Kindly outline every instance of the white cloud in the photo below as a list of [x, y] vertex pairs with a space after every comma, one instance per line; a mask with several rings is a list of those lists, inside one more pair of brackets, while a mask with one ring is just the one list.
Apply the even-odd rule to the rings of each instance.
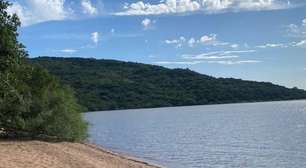
[[98, 44], [99, 40], [99, 33], [98, 32], [95, 32], [91, 33], [91, 40], [96, 44]]
[[115, 33], [116, 30], [113, 28], [109, 31], [112, 33]]
[[289, 46], [287, 44], [279, 43], [267, 43], [267, 44], [256, 46], [258, 48], [286, 48]]
[[217, 39], [217, 35], [215, 34], [211, 34], [207, 35], [204, 35], [198, 40], [197, 41], [198, 44], [210, 45], [215, 46], [227, 46], [227, 45], [231, 46], [231, 44], [227, 42], [222, 42]]
[[234, 50], [230, 51], [223, 51], [224, 54], [228, 54], [239, 53], [237, 54], [242, 53], [253, 53], [257, 51], [255, 50]]
[[191, 12], [201, 11], [205, 13], [217, 13], [231, 11], [248, 11], [267, 10], [271, 10], [288, 8], [292, 5], [289, 3], [277, 0], [161, 0], [160, 2], [155, 4], [147, 3], [140, 1], [130, 4], [126, 3], [122, 11], [115, 13], [115, 15], [150, 15], [171, 14]]
[[160, 3], [159, 4], [155, 4], [145, 3], [143, 1], [139, 1], [135, 3], [129, 4], [125, 4], [124, 9], [124, 11], [116, 13], [114, 14], [117, 15], [155, 15], [160, 14], [179, 13], [188, 12], [192, 11], [196, 11], [200, 9], [200, 5], [199, 2], [190, 0], [168, 0], [164, 1], [160, 1]]
[[229, 56], [213, 56], [215, 55], [208, 56], [204, 54], [201, 54], [197, 55], [183, 55], [183, 58], [186, 59], [194, 59], [205, 60], [209, 60], [224, 59], [238, 58], [240, 57], [235, 55]]
[[228, 65], [232, 65], [249, 64], [253, 64], [260, 63], [263, 61], [257, 60], [240, 60], [236, 61], [230, 60], [220, 60], [216, 61], [161, 61], [153, 62], [154, 64], [165, 65], [194, 65], [204, 63], [217, 64]]
[[216, 37], [218, 36], [215, 34], [211, 34], [209, 35], [205, 35], [200, 38], [199, 42], [202, 43], [206, 44], [209, 43], [213, 43], [218, 39]]
[[239, 2], [239, 8], [249, 10], [265, 10], [280, 9], [284, 8], [284, 5], [290, 6], [290, 3], [277, 3], [281, 1], [273, 0], [243, 0]]
[[303, 40], [296, 42], [296, 41], [285, 43], [268, 43], [263, 45], [259, 45], [255, 47], [257, 48], [261, 48], [263, 49], [270, 48], [281, 48], [296, 47], [306, 47], [306, 39], [304, 40]]
[[178, 48], [182, 47], [185, 43], [186, 42], [186, 38], [182, 36], [177, 39], [169, 40], [165, 40], [165, 43], [168, 44], [176, 44], [174, 45]]
[[166, 64], [172, 65], [170, 64], [175, 65], [175, 64], [178, 65], [193, 65], [203, 63], [203, 61], [157, 61], [159, 62], [154, 62], [154, 64], [159, 64], [163, 65], [161, 64], [168, 65]]
[[[182, 55], [182, 58], [181, 56], [182, 61], [163, 61], [155, 62], [156, 64], [185, 65], [194, 65], [202, 63], [211, 63], [227, 65], [246, 64], [253, 64], [263, 62], [259, 60], [239, 60], [240, 56], [238, 55], [243, 54], [257, 52], [254, 50], [230, 50], [228, 51], [216, 51], [203, 53], [195, 55], [187, 54]], [[233, 54], [238, 54], [236, 55]]]
[[98, 13], [98, 11], [96, 7], [94, 6], [93, 5], [90, 0], [82, 0], [81, 5], [83, 9], [83, 13], [91, 15], [97, 15]]
[[7, 10], [9, 14], [17, 14], [19, 18], [23, 25], [28, 25], [30, 21], [29, 21], [30, 19], [29, 15], [31, 15], [27, 12], [25, 12], [23, 7], [17, 2], [14, 2], [16, 3], [12, 3], [14, 4], [7, 9]]
[[303, 40], [295, 44], [296, 47], [306, 47], [306, 39], [304, 40]]
[[304, 38], [306, 37], [306, 19], [303, 19], [299, 25], [295, 24], [291, 24], [287, 26], [287, 31], [290, 36]]
[[146, 17], [143, 21], [142, 19], [141, 25], [143, 26], [144, 30], [146, 30], [152, 28], [152, 27], [155, 22], [156, 21], [153, 21], [147, 18]]
[[299, 33], [300, 30], [298, 29], [300, 29], [298, 25], [294, 24], [290, 24], [289, 26], [288, 24], [288, 29], [289, 33]]
[[167, 40], [163, 41], [167, 44], [176, 44], [176, 47], [181, 47], [185, 45], [186, 46], [193, 47], [200, 44], [204, 45], [217, 46], [226, 46], [234, 48], [236, 48], [240, 45], [236, 44], [233, 44], [226, 42], [219, 41], [217, 38], [217, 35], [212, 33], [213, 34], [204, 35], [198, 38], [194, 37], [189, 38], [189, 39], [183, 36], [177, 39]]
[[[74, 7], [73, 3], [67, 3], [70, 1], [64, 0], [21, 0], [19, 1], [13, 1], [11, 6], [8, 9], [9, 14], [13, 14], [16, 13], [19, 17], [23, 26], [27, 26], [39, 23], [50, 21], [57, 21], [69, 19], [78, 18], [79, 16], [75, 14], [81, 14], [71, 8]], [[90, 0], [82, 0], [80, 4], [82, 9], [81, 13], [82, 12], [88, 15], [97, 15], [98, 11], [96, 7], [94, 7]]]
[[67, 19], [72, 14], [71, 10], [65, 8], [64, 3], [65, 5], [65, 0], [25, 0], [23, 4], [16, 2], [12, 3], [14, 4], [8, 8], [8, 12], [11, 14], [16, 13], [19, 17], [23, 26], [28, 26], [34, 24], [43, 22], [47, 21], [62, 20]]
[[208, 63], [213, 63], [226, 65], [230, 65], [243, 64], [251, 64], [260, 63], [263, 61], [255, 60], [245, 60], [235, 61], [227, 60], [223, 61], [223, 60], [221, 61], [208, 61]]
[[165, 43], [168, 44], [177, 44], [178, 42], [178, 40], [165, 40]]
[[72, 49], [64, 49], [62, 50], [58, 50], [61, 52], [71, 54], [78, 52], [78, 50]]
[[213, 60], [224, 59], [228, 59], [239, 58], [239, 56], [234, 54], [252, 53], [256, 51], [254, 50], [235, 50], [231, 51], [216, 51], [203, 53], [194, 55], [188, 54], [181, 55], [183, 59], [196, 60]]
[[194, 47], [195, 43], [196, 45], [196, 40], [194, 38], [191, 38], [188, 40], [188, 44], [190, 47]]
[[239, 45], [237, 44], [233, 44], [229, 46], [234, 49], [235, 49], [239, 47]]

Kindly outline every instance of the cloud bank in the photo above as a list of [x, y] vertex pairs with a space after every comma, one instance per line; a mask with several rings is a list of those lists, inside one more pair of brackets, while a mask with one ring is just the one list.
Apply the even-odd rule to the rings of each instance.
[[[13, 5], [8, 8], [8, 13], [11, 14], [17, 14], [22, 24], [22, 26], [27, 26], [39, 23], [50, 21], [58, 21], [63, 20], [70, 19], [74, 18], [77, 12], [72, 9], [66, 2], [66, 0], [25, 0], [23, 1], [15, 1], [11, 4]], [[80, 3], [80, 7], [85, 15], [97, 15], [98, 11], [96, 7], [92, 4], [90, 0], [82, 0]]]
[[232, 11], [250, 11], [269, 10], [273, 10], [289, 8], [291, 5], [290, 1], [276, 0], [163, 0], [158, 3], [153, 4], [140, 1], [130, 4], [126, 3], [121, 11], [113, 14], [118, 16], [127, 15], [152, 15], [171, 14], [175, 14], [193, 12], [216, 13]]

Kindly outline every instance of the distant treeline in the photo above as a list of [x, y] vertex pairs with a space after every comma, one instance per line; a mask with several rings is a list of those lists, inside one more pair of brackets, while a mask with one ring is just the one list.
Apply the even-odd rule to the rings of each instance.
[[306, 91], [295, 88], [289, 89], [285, 87], [266, 82], [258, 82], [229, 78], [217, 78], [197, 73], [188, 69], [170, 69], [158, 66], [136, 63], [111, 60], [81, 59], [83, 58], [65, 58], [41, 57], [29, 60], [34, 64], [38, 64], [49, 70], [49, 72], [59, 77], [63, 83], [71, 86], [75, 91], [80, 104], [88, 108], [89, 111], [140, 108], [160, 107], [190, 105], [200, 105], [211, 104], [244, 102], [267, 101], [289, 100], [298, 99], [306, 99]]

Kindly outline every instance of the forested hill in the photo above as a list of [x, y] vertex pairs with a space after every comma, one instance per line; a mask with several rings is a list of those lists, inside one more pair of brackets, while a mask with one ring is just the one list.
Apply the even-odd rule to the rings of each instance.
[[163, 67], [151, 65], [111, 60], [103, 60], [76, 58], [63, 58], [42, 57], [29, 60], [33, 63], [39, 64], [61, 79], [63, 83], [67, 84], [74, 88], [79, 101], [83, 106], [87, 107], [89, 111], [118, 109], [141, 108], [192, 105], [198, 105], [224, 103], [285, 100], [300, 99], [306, 99], [306, 91], [295, 88], [290, 89], [270, 83], [262, 82], [244, 81], [244, 80], [228, 78], [216, 78], [209, 76], [200, 74], [187, 69], [168, 69]]

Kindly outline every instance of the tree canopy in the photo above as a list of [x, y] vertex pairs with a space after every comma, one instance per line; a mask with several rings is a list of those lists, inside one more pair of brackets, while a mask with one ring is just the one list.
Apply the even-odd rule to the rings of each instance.
[[42, 135], [47, 136], [53, 136], [60, 139], [67, 140], [83, 140], [87, 135], [87, 124], [83, 121], [81, 113], [81, 106], [78, 105], [73, 93], [69, 87], [61, 85], [57, 78], [49, 74], [46, 70], [41, 67], [29, 64], [27, 58], [28, 55], [23, 45], [18, 42], [18, 29], [20, 22], [17, 16], [8, 14], [7, 9], [10, 5], [7, 1], [0, 0], [0, 87], [0, 136], [24, 136], [37, 137]]

